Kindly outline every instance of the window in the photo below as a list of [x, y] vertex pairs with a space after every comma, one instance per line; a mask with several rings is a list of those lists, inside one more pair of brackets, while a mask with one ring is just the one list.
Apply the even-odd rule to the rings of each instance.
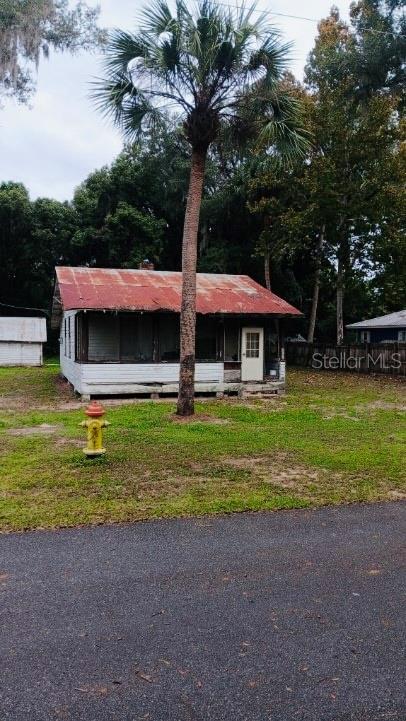
[[67, 356], [67, 320], [68, 319], [64, 318], [64, 326], [63, 339], [64, 355]]
[[120, 341], [119, 330], [119, 321], [116, 315], [106, 313], [102, 314], [95, 313], [89, 317], [88, 338], [88, 360], [95, 362], [119, 362]]
[[246, 337], [246, 358], [259, 358], [260, 352], [260, 334], [257, 332], [247, 332]]
[[369, 343], [370, 341], [370, 331], [365, 330], [361, 330], [363, 331], [360, 331], [360, 342], [363, 343]]
[[228, 323], [226, 323], [225, 328], [225, 347], [224, 358], [226, 362], [238, 362], [240, 359], [240, 329], [238, 325], [231, 325]]
[[398, 333], [398, 341], [401, 342], [406, 342], [406, 329], [404, 330], [399, 330]]
[[151, 362], [153, 358], [153, 318], [147, 314], [136, 315], [132, 314], [120, 316], [120, 358], [121, 362]]
[[198, 317], [196, 327], [196, 361], [216, 361], [217, 357], [217, 341], [218, 321], [212, 318], [202, 317]]
[[69, 315], [68, 320], [68, 352], [67, 354], [70, 359], [71, 357], [71, 318]]
[[128, 313], [119, 315], [114, 313], [93, 313], [88, 315], [88, 362], [127, 363], [148, 363], [153, 361], [153, 326], [154, 320], [150, 314], [144, 314]]
[[75, 316], [75, 323], [74, 327], [75, 337], [75, 355], [74, 357], [76, 362], [87, 362], [88, 342], [88, 337], [87, 333], [88, 327], [86, 314], [77, 312]]
[[158, 324], [159, 346], [159, 360], [163, 362], [179, 362], [180, 354], [180, 321], [178, 315], [172, 314], [174, 315], [163, 315], [159, 317]]

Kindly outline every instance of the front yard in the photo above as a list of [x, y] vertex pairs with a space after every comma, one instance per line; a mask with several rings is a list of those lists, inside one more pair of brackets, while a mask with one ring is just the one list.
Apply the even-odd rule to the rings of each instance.
[[173, 417], [174, 402], [105, 402], [110, 427], [106, 434], [107, 457], [88, 461], [83, 455], [84, 433], [80, 425], [85, 405], [73, 397], [67, 385], [59, 380], [57, 364], [38, 369], [0, 369], [0, 527], [3, 531], [132, 520], [169, 516], [249, 510], [298, 508], [318, 505], [406, 498], [406, 383], [391, 379], [290, 370], [288, 394], [267, 400], [208, 400], [197, 403], [197, 418], [186, 423]]

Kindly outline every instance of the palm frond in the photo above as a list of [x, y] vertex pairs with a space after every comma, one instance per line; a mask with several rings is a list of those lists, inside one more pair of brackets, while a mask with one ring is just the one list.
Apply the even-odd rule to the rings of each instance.
[[226, 8], [215, 0], [198, 0], [194, 10], [190, 10], [185, 0], [175, 0], [174, 10], [168, 0], [151, 0], [140, 15], [140, 31], [133, 34], [119, 30], [111, 32], [104, 62], [105, 80], [96, 86], [93, 96], [96, 106], [116, 123], [128, 138], [170, 110], [183, 116], [189, 142], [198, 146], [208, 146], [216, 138], [221, 126], [238, 136], [242, 143], [260, 133], [260, 143], [298, 153], [304, 145], [298, 114], [278, 90], [278, 84], [287, 64], [289, 46], [281, 41], [278, 32], [268, 24], [264, 13], [256, 17], [256, 4], [243, 3], [241, 8]]
[[138, 59], [148, 59], [149, 51], [148, 45], [141, 36], [132, 34], [118, 29], [111, 31], [109, 37], [109, 41], [106, 49], [104, 66], [108, 73], [112, 75], [118, 72], [127, 72], [129, 65]]
[[94, 88], [91, 95], [96, 107], [104, 117], [111, 118], [116, 126], [122, 130], [124, 136], [130, 140], [139, 135], [146, 129], [156, 125], [163, 114], [162, 109], [155, 107], [141, 91], [135, 87], [128, 75], [124, 74], [118, 75], [112, 80], [100, 80], [93, 83]]
[[270, 154], [289, 162], [304, 156], [309, 150], [311, 146], [311, 135], [305, 126], [302, 105], [298, 99], [292, 97], [287, 91], [282, 90], [269, 98], [268, 112], [265, 116], [262, 127], [257, 136], [257, 147], [267, 149]]
[[142, 14], [142, 29], [144, 33], [151, 34], [155, 36], [159, 36], [164, 33], [171, 32], [175, 29], [176, 22], [176, 18], [173, 16], [168, 4], [165, 0], [154, 0], [150, 5], [145, 7]]

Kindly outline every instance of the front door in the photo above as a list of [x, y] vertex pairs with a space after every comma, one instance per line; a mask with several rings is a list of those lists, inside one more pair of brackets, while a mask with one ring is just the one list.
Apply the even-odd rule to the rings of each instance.
[[263, 381], [264, 373], [264, 332], [263, 328], [242, 328], [242, 348], [241, 371], [241, 381]]

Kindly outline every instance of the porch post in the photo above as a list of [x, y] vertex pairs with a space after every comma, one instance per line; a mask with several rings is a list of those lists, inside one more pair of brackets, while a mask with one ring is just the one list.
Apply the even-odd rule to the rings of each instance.
[[152, 342], [153, 347], [152, 350], [152, 358], [154, 363], [158, 363], [160, 359], [159, 357], [160, 353], [159, 342], [159, 337], [160, 319], [159, 315], [153, 315], [152, 333], [152, 337], [153, 335]]
[[285, 381], [286, 375], [285, 347], [285, 333], [283, 325], [283, 321], [278, 323], [279, 327], [279, 345], [280, 349], [279, 368], [279, 380]]
[[218, 322], [217, 329], [217, 348], [216, 357], [217, 361], [224, 362], [224, 320], [222, 319]]

